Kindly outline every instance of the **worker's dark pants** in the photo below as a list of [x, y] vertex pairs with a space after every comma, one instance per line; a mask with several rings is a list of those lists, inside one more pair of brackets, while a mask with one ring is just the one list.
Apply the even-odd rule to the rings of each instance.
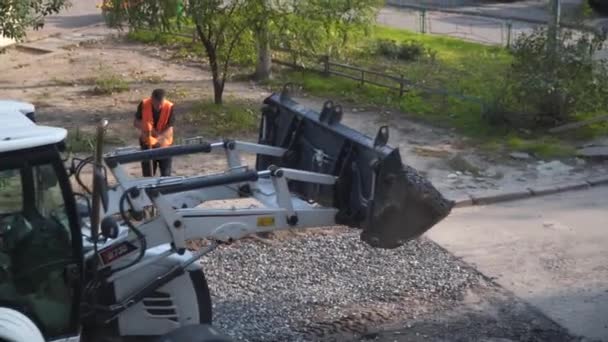
[[[172, 162], [172, 158], [166, 158], [168, 159], [154, 160], [152, 162], [152, 175], [151, 172], [150, 161], [145, 161], [141, 162], [142, 169], [142, 173], [144, 177], [151, 177], [156, 175], [157, 168], [160, 169], [160, 176], [165, 177], [171, 176]], [[141, 149], [144, 150], [150, 149], [148, 147], [140, 143]]]

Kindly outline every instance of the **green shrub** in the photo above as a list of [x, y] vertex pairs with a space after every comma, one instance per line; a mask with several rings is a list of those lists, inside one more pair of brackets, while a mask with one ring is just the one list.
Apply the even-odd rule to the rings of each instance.
[[[79, 127], [75, 129], [69, 129], [68, 134], [65, 141], [67, 150], [72, 153], [84, 153], [89, 154], [94, 152], [96, 144], [96, 137], [94, 133], [86, 131], [81, 130]], [[104, 139], [104, 145], [117, 146], [122, 146], [126, 143], [122, 139], [116, 136], [111, 135], [107, 135]]]
[[425, 47], [422, 43], [412, 40], [408, 40], [398, 43], [394, 40], [388, 39], [378, 39], [375, 43], [375, 54], [380, 55], [386, 58], [407, 61], [414, 61], [426, 58], [435, 59], [437, 53], [433, 50]]
[[397, 59], [399, 52], [399, 46], [397, 42], [393, 40], [385, 39], [379, 39], [376, 43], [375, 49], [375, 53], [383, 56], [389, 58]]
[[124, 92], [129, 90], [129, 86], [128, 82], [121, 77], [117, 75], [105, 75], [99, 77], [95, 79], [95, 85], [93, 89], [92, 88], [92, 93], [96, 95], [108, 95], [116, 93]]
[[186, 19], [184, 15], [184, 4], [182, 0], [144, 1], [104, 0], [100, 6], [106, 25], [110, 27], [121, 27], [126, 25], [132, 27], [148, 27], [157, 29], [165, 32], [170, 31], [174, 23], [178, 28], [185, 24]]
[[538, 128], [551, 127], [572, 119], [575, 114], [582, 112], [595, 112], [608, 105], [608, 69], [604, 61], [595, 60], [593, 56], [601, 47], [605, 37], [586, 34], [575, 37], [572, 32], [564, 32], [557, 43], [554, 54], [549, 44], [547, 32], [544, 28], [527, 35], [522, 36], [512, 45], [513, 63], [507, 70], [504, 83], [492, 100], [491, 111], [487, 116], [493, 124], [504, 124], [515, 127]]
[[413, 41], [406, 41], [401, 43], [398, 56], [398, 59], [403, 60], [409, 61], [421, 59], [421, 58], [425, 57], [426, 49], [421, 43]]
[[74, 130], [69, 130], [66, 140], [66, 146], [68, 151], [74, 153], [92, 153], [95, 148], [95, 135], [92, 133], [84, 132], [77, 128]]

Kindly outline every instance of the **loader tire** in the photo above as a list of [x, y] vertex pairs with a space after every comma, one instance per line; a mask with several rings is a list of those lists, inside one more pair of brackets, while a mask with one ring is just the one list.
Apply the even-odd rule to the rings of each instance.
[[201, 270], [196, 270], [188, 272], [194, 288], [196, 294], [199, 311], [199, 324], [212, 324], [212, 303], [207, 281], [203, 271]]

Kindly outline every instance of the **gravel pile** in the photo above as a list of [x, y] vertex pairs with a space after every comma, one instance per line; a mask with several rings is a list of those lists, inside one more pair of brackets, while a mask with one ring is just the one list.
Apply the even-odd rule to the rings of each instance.
[[214, 324], [237, 339], [249, 341], [294, 341], [309, 340], [306, 329], [316, 324], [342, 319], [350, 314], [353, 307], [362, 307], [379, 303], [396, 303], [405, 298], [413, 297], [426, 301], [456, 299], [462, 291], [476, 281], [477, 275], [468, 268], [463, 268], [455, 258], [430, 241], [423, 239], [413, 241], [395, 250], [374, 249], [361, 242], [357, 231], [332, 235], [288, 239], [272, 245], [249, 241], [217, 250], [205, 258], [203, 262], [214, 301]]

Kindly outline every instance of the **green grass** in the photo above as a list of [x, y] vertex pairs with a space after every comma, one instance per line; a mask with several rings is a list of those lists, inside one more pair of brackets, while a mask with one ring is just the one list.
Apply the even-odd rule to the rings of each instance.
[[108, 74], [110, 75], [101, 75], [94, 79], [94, 86], [92, 89], [92, 93], [96, 95], [109, 95], [113, 94], [127, 91], [130, 89], [129, 84], [125, 79], [118, 75]]
[[440, 60], [454, 66], [468, 65], [471, 61], [479, 61], [497, 63], [501, 64], [510, 62], [510, 56], [506, 50], [500, 47], [484, 45], [453, 38], [433, 35], [425, 35], [405, 30], [382, 26], [376, 26], [370, 39], [388, 39], [397, 41], [397, 42], [409, 40], [420, 42], [427, 47], [437, 51]]
[[208, 133], [215, 136], [227, 137], [232, 135], [243, 134], [248, 134], [257, 131], [259, 121], [257, 105], [250, 102], [233, 99], [225, 100], [223, 105], [217, 105], [211, 101], [202, 101], [196, 104], [190, 113], [186, 115], [187, 122], [199, 125]]
[[[591, 139], [597, 137], [604, 136], [608, 136], [608, 119], [607, 121], [600, 122], [579, 128], [575, 130], [567, 131], [560, 134], [559, 137], [567, 137], [580, 140]], [[591, 119], [600, 116], [606, 115], [606, 112], [600, 111], [601, 112], [583, 113], [578, 113], [574, 115], [574, 121], [583, 121]]]
[[[226, 136], [251, 133], [257, 130], [259, 120], [257, 104], [235, 99], [224, 99], [224, 105], [217, 105], [210, 101], [202, 101], [196, 104], [190, 113], [185, 114], [185, 120], [195, 125], [200, 125], [209, 134], [216, 136]], [[197, 42], [193, 42], [191, 38], [165, 33], [142, 30], [129, 32], [127, 39], [140, 43], [167, 46], [174, 50], [173, 57], [179, 59], [205, 56], [203, 48], [201, 44]], [[175, 88], [170, 90], [169, 93], [171, 98], [184, 98], [188, 96], [188, 89]], [[187, 32], [192, 28], [187, 28], [185, 33], [190, 34], [193, 32]]]
[[465, 101], [443, 95], [429, 94], [414, 90], [407, 93], [402, 97], [395, 91], [372, 85], [361, 86], [356, 82], [341, 77], [328, 77], [312, 72], [293, 72], [289, 71], [282, 73], [269, 84], [278, 87], [287, 82], [291, 82], [301, 85], [306, 92], [317, 97], [338, 99], [343, 102], [355, 104], [369, 104], [387, 108], [393, 108], [440, 127], [456, 127], [461, 132], [472, 137], [482, 137], [494, 134], [495, 128], [487, 126], [482, 117], [483, 105], [479, 103]]
[[[494, 128], [486, 125], [482, 116], [488, 102], [501, 84], [501, 80], [511, 61], [511, 57], [506, 49], [463, 41], [458, 39], [429, 35], [423, 35], [405, 30], [376, 26], [372, 34], [362, 42], [356, 52], [344, 58], [347, 63], [394, 76], [402, 75], [407, 79], [425, 88], [411, 87], [409, 92], [402, 97], [395, 91], [371, 85], [360, 86], [357, 82], [338, 77], [325, 77], [316, 73], [302, 72], [283, 72], [276, 83], [289, 81], [302, 85], [305, 90], [313, 95], [337, 97], [343, 100], [360, 103], [380, 105], [395, 108], [436, 125], [454, 127], [464, 134], [474, 137], [495, 136]], [[373, 53], [370, 49], [378, 39], [388, 39], [396, 41], [417, 41], [437, 52], [435, 60], [424, 60], [412, 62], [406, 62], [383, 58]], [[456, 96], [448, 96], [432, 91], [428, 91], [424, 88], [435, 90], [445, 89]], [[463, 100], [458, 95], [463, 95], [475, 99], [475, 101]]]
[[[105, 65], [99, 65], [98, 76], [89, 78], [83, 78], [75, 80], [67, 80], [54, 77], [50, 79], [50, 84], [54, 86], [65, 87], [79, 85], [92, 85], [91, 93], [95, 95], [110, 95], [116, 93], [124, 92], [130, 90], [129, 82], [124, 78], [122, 76], [111, 73]], [[144, 78], [143, 81], [149, 83], [159, 83], [163, 81], [163, 76], [151, 75]]]
[[541, 159], [548, 159], [572, 157], [576, 154], [576, 150], [569, 142], [569, 140], [560, 140], [559, 138], [545, 135], [535, 138], [524, 138], [512, 134], [499, 137], [489, 138], [478, 145], [481, 150], [490, 153], [503, 153], [511, 151], [525, 152]]
[[[456, 96], [440, 94], [413, 87], [402, 97], [395, 91], [371, 85], [360, 86], [356, 81], [334, 76], [327, 77], [315, 72], [283, 71], [273, 83], [277, 85], [287, 82], [299, 84], [309, 94], [322, 97], [330, 97], [345, 102], [374, 105], [396, 109], [436, 126], [454, 128], [459, 132], [474, 139], [487, 150], [495, 151], [518, 150], [528, 152], [543, 158], [564, 157], [573, 155], [575, 151], [560, 139], [539, 134], [538, 138], [520, 138], [520, 132], [490, 125], [484, 118], [484, 112], [491, 109], [491, 104], [495, 95], [500, 92], [504, 77], [512, 61], [512, 57], [507, 50], [500, 47], [484, 45], [453, 38], [421, 34], [399, 29], [376, 26], [374, 32], [364, 41], [356, 52], [344, 58], [346, 63], [357, 66], [397, 76], [401, 75], [417, 84], [433, 89], [444, 89]], [[383, 58], [375, 54], [370, 49], [378, 39], [389, 39], [397, 42], [408, 41], [417, 41], [436, 52], [435, 59], [406, 62]], [[480, 100], [473, 101], [460, 98], [458, 94], [464, 95]]]
[[[95, 134], [91, 132], [83, 131], [78, 128], [74, 129], [69, 129], [68, 134], [66, 140], [66, 148], [68, 152], [75, 153], [81, 153], [90, 154], [94, 152], [96, 139]], [[122, 146], [126, 143], [123, 140], [116, 136], [106, 135], [104, 142], [104, 145]]]
[[147, 44], [170, 45], [178, 43], [187, 43], [191, 41], [191, 40], [185, 37], [175, 35], [170, 33], [166, 33], [146, 30], [137, 30], [131, 31], [127, 34], [127, 39], [129, 40]]
[[[371, 34], [359, 41], [357, 46], [347, 55], [337, 61], [404, 78], [426, 89], [414, 86], [402, 97], [395, 91], [371, 85], [360, 86], [358, 82], [339, 77], [326, 77], [317, 73], [283, 70], [269, 84], [278, 88], [287, 81], [301, 85], [306, 92], [315, 96], [364, 105], [368, 104], [399, 110], [433, 125], [452, 128], [465, 135], [474, 138], [483, 147], [493, 146], [491, 150], [521, 150], [530, 152], [542, 157], [565, 156], [573, 153], [560, 139], [543, 136], [533, 139], [524, 134], [525, 140], [518, 131], [492, 126], [484, 119], [484, 112], [490, 110], [496, 94], [501, 92], [503, 81], [513, 58], [506, 49], [441, 36], [425, 35], [404, 30], [380, 26], [375, 26]], [[221, 108], [204, 101], [190, 117], [194, 120], [208, 120], [213, 134], [220, 135], [251, 129], [257, 124], [256, 120], [251, 121], [251, 115], [245, 115], [230, 103]], [[434, 51], [433, 57], [411, 62], [400, 61], [379, 56], [371, 49], [379, 39], [389, 39], [397, 42], [415, 41]], [[188, 38], [150, 31], [135, 31], [128, 34], [130, 40], [150, 44], [169, 46], [175, 51], [174, 56], [181, 58], [203, 53], [200, 45]], [[592, 136], [602, 132], [608, 132], [608, 125], [597, 125], [593, 127], [577, 130], [577, 136]], [[439, 89], [446, 90], [456, 96], [440, 94], [427, 89]], [[459, 98], [458, 93], [478, 100], [474, 101]], [[511, 141], [511, 136], [520, 139], [519, 144]]]
[[168, 92], [167, 97], [171, 99], [178, 100], [182, 100], [188, 97], [189, 93], [188, 89], [180, 87], [176, 87], [174, 88], [168, 89]]
[[548, 137], [543, 137], [536, 139], [531, 139], [527, 140], [514, 136], [513, 136], [508, 139], [506, 144], [509, 149], [526, 152], [530, 153], [538, 157], [546, 159], [568, 157], [576, 154], [576, 149], [569, 145], [554, 138]]
[[191, 34], [192, 32], [185, 31], [181, 32], [179, 36], [169, 33], [158, 32], [146, 30], [137, 30], [127, 33], [127, 39], [131, 41], [140, 43], [158, 45], [171, 47], [174, 51], [173, 57], [179, 59], [183, 59], [191, 57], [198, 57], [205, 56], [203, 45], [197, 42], [193, 42], [191, 38], [183, 36], [185, 34]]
[[79, 129], [75, 129], [73, 130], [68, 130], [68, 134], [66, 140], [66, 145], [67, 151], [74, 153], [92, 153], [95, 148], [95, 135], [92, 133], [82, 131]]

